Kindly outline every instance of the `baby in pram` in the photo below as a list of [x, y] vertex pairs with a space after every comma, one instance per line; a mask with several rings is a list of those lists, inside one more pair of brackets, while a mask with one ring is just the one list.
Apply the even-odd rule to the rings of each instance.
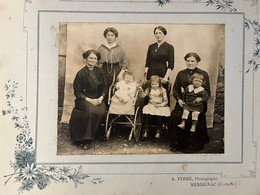
[[119, 100], [123, 102], [127, 102], [134, 98], [136, 92], [137, 86], [136, 82], [134, 82], [134, 77], [133, 73], [129, 72], [125, 72], [123, 75], [123, 80], [120, 81], [116, 83], [116, 87], [115, 96], [118, 97]]
[[138, 85], [137, 82], [134, 81], [134, 77], [133, 73], [129, 72], [125, 72], [123, 76], [123, 80], [120, 81], [115, 84], [115, 93], [112, 97], [110, 106], [109, 111], [110, 113], [121, 114], [133, 114], [134, 110], [134, 105], [136, 98], [135, 99]]

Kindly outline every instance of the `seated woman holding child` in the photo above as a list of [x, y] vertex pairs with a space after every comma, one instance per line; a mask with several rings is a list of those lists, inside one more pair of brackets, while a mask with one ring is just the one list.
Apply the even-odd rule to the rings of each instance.
[[[175, 81], [173, 88], [173, 95], [177, 102], [174, 109], [171, 114], [169, 125], [170, 139], [170, 146], [172, 151], [180, 150], [186, 152], [195, 152], [203, 149], [204, 145], [209, 142], [209, 137], [207, 131], [206, 118], [207, 104], [207, 100], [210, 96], [210, 86], [208, 73], [202, 70], [197, 67], [201, 59], [197, 53], [191, 52], [186, 54], [184, 58], [185, 59], [187, 68], [178, 72]], [[193, 83], [191, 83], [191, 78], [193, 78]], [[195, 81], [199, 83], [199, 85], [195, 83]], [[188, 115], [192, 115], [189, 119]], [[192, 112], [192, 114], [188, 113]]]

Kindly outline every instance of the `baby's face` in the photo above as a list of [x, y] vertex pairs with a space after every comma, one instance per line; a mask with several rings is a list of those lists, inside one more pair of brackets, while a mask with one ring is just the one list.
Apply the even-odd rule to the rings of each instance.
[[199, 78], [194, 78], [193, 81], [193, 86], [196, 88], [200, 87], [202, 84], [203, 80]]
[[129, 75], [126, 75], [124, 80], [126, 80], [124, 81], [128, 84], [132, 82], [133, 82], [133, 77]]

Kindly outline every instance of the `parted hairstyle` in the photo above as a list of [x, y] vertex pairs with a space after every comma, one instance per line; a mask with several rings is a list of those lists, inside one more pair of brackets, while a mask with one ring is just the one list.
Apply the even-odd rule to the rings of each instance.
[[185, 62], [187, 59], [187, 58], [192, 57], [194, 57], [198, 63], [199, 61], [200, 63], [201, 59], [200, 57], [197, 53], [193, 52], [191, 52], [187, 53], [184, 57]]
[[106, 39], [106, 36], [108, 32], [112, 32], [115, 36], [116, 37], [118, 37], [118, 33], [117, 29], [116, 29], [113, 27], [109, 27], [105, 29], [103, 34]]
[[159, 88], [163, 86], [162, 85], [160, 77], [157, 75], [153, 75], [150, 77], [149, 84], [151, 87], [151, 83], [154, 81], [158, 82], [159, 84]]
[[84, 59], [87, 59], [89, 55], [93, 53], [94, 54], [98, 57], [97, 58], [98, 62], [101, 58], [101, 57], [100, 53], [93, 49], [85, 51], [82, 55]]
[[157, 28], [158, 29], [162, 31], [164, 35], [167, 35], [167, 30], [162, 26], [158, 26], [154, 28], [154, 35]]

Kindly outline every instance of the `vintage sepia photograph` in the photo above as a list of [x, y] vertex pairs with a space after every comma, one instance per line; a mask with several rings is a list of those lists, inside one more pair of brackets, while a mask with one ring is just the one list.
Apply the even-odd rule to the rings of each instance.
[[119, 23], [59, 23], [59, 31], [58, 36], [59, 42], [58, 63], [59, 61], [58, 90], [57, 148], [57, 155], [85, 155], [160, 154], [207, 153], [214, 154], [223, 154], [225, 141], [224, 135], [225, 129], [224, 121], [225, 77], [225, 24], [159, 24]]
[[149, 194], [209, 194], [258, 194], [259, 178], [258, 170], [260, 165], [257, 161], [259, 154], [259, 103], [259, 67], [260, 45], [259, 2], [252, 0], [241, 1], [211, 0], [133, 1], [125, 0], [116, 1], [68, 0], [51, 1], [45, 0], [16, 2], [15, 8], [11, 2], [3, 2], [1, 7], [2, 21], [5, 27], [0, 29], [1, 49], [1, 120], [2, 138], [0, 184], [0, 194]]
[[260, 104], [258, 91], [260, 83], [259, 74], [260, 41], [259, 2], [255, 0], [236, 1], [230, 0], [133, 0], [60, 0], [56, 1], [42, 0], [27, 0], [14, 2], [6, 1], [1, 2], [1, 21], [4, 27], [0, 29], [1, 49], [0, 56], [2, 73], [0, 81], [1, 110], [0, 123], [2, 131], [1, 148], [0, 194], [131, 194], [195, 194], [259, 194], [259, 139], [260, 114], [258, 110]]

